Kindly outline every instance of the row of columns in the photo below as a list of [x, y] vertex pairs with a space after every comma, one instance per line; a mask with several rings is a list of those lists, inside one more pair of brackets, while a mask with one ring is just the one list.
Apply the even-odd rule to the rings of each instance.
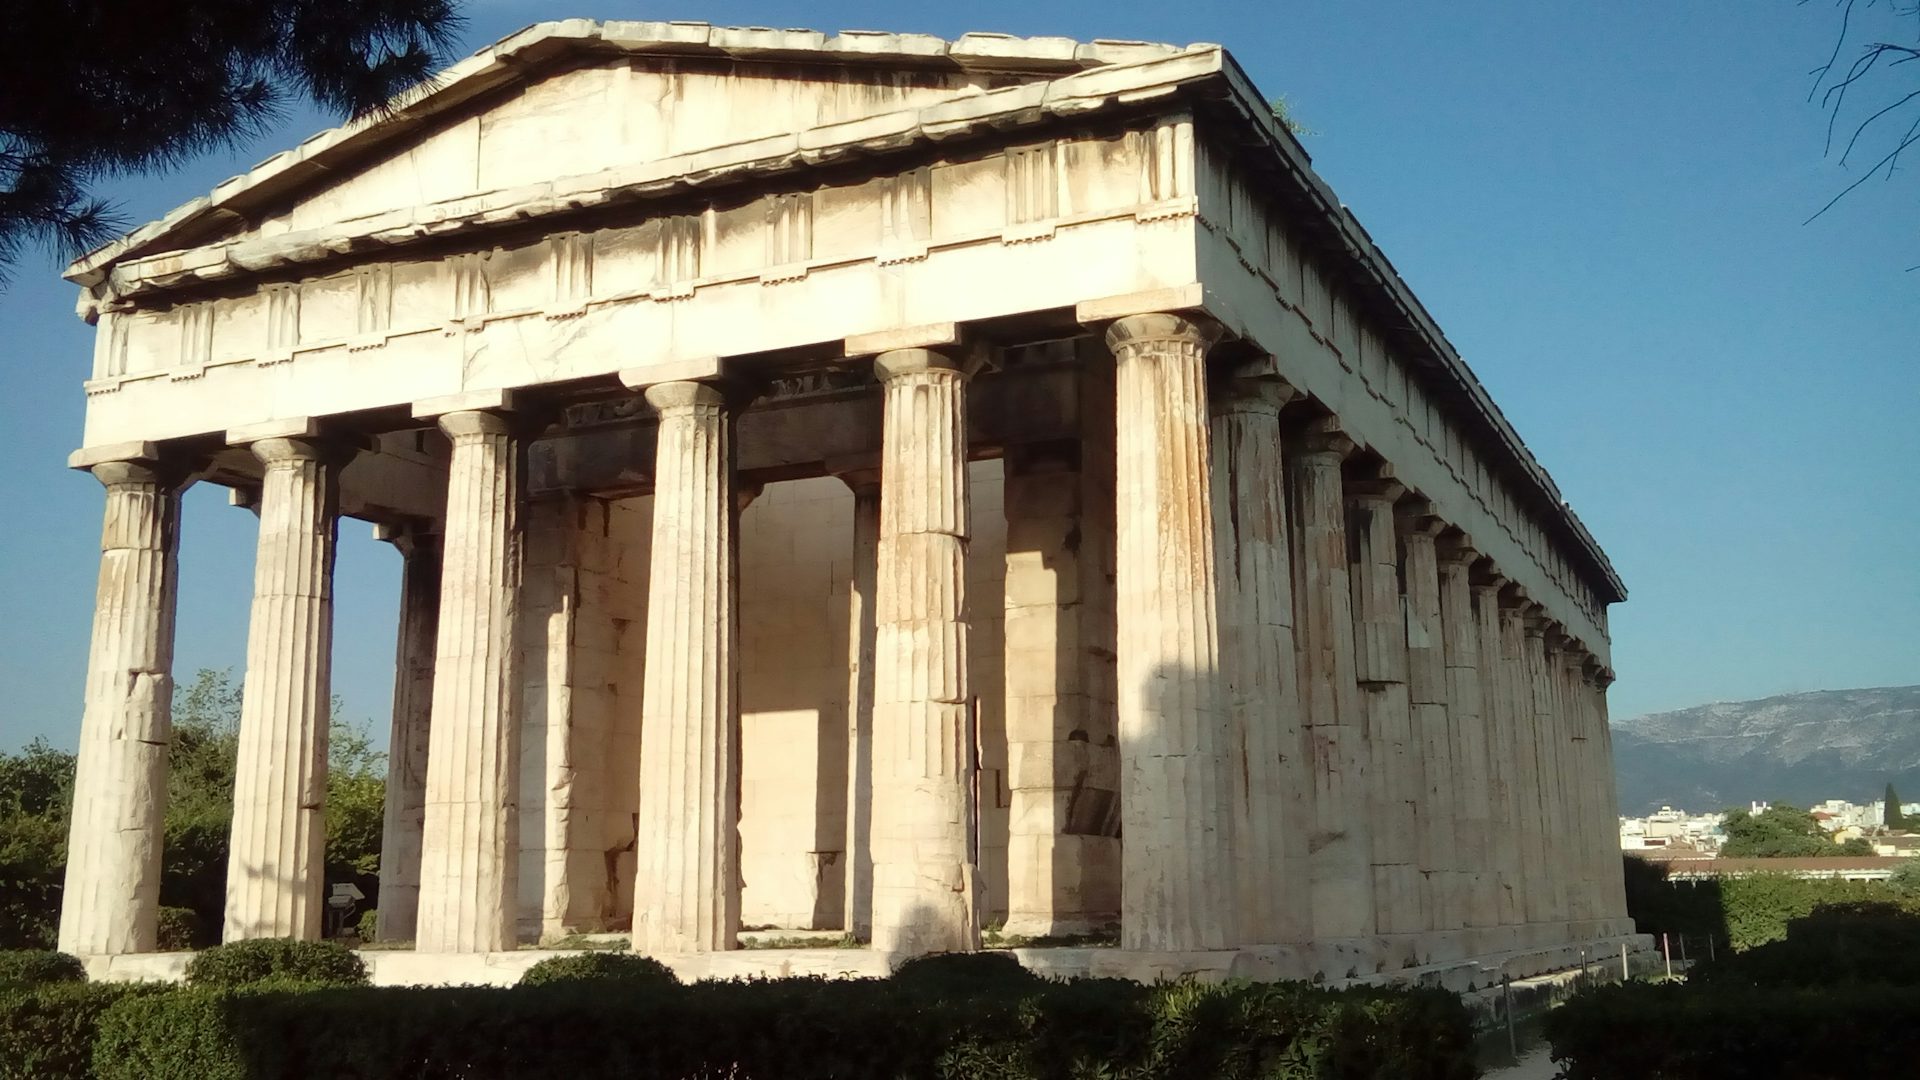
[[[1282, 431], [1290, 386], [1238, 370], [1208, 386], [1212, 324], [1170, 313], [1113, 322], [1114, 605], [1122, 946], [1186, 951], [1620, 915], [1604, 705], [1598, 667], [1383, 467], [1362, 476], [1347, 461], [1355, 445], [1328, 416]], [[938, 347], [892, 349], [874, 359], [885, 405], [879, 470], [854, 478], [856, 544], [873, 548], [873, 580], [854, 584], [849, 784], [871, 815], [850, 820], [848, 925], [891, 953], [976, 949], [981, 921], [968, 660], [966, 358]], [[520, 477], [528, 424], [504, 404], [437, 417], [452, 446], [444, 533], [396, 535], [406, 559], [381, 912], [383, 936], [414, 937], [420, 951], [490, 951], [514, 946]], [[724, 383], [687, 381], [644, 388], [659, 417], [643, 710], [634, 945], [647, 953], [731, 948], [739, 925], [738, 509], [731, 425], [743, 398]], [[333, 551], [340, 469], [349, 452], [311, 432], [253, 441], [264, 475], [226, 923], [227, 938], [319, 935]], [[96, 465], [109, 494], [97, 612], [61, 947], [88, 954], [152, 949], [168, 716], [179, 480], [151, 461]]]

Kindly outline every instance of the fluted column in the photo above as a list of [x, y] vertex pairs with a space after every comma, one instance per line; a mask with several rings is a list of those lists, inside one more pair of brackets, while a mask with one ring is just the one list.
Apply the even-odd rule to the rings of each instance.
[[155, 948], [169, 741], [171, 737], [172, 666], [177, 585], [180, 472], [151, 461], [113, 461], [93, 465], [91, 471], [106, 489], [100, 563], [72, 807], [58, 939], [61, 951], [81, 955], [147, 952]]
[[1594, 809], [1595, 798], [1585, 702], [1577, 692], [1582, 661], [1575, 641], [1567, 637], [1560, 642], [1555, 673], [1558, 710], [1564, 735], [1566, 786], [1564, 804], [1568, 814], [1570, 889], [1568, 917], [1584, 923], [1598, 918], [1594, 896], [1597, 886], [1594, 855], [1597, 814]]
[[1407, 933], [1422, 930], [1422, 879], [1418, 869], [1419, 819], [1424, 784], [1413, 747], [1407, 668], [1406, 622], [1399, 581], [1399, 556], [1395, 525], [1395, 504], [1406, 488], [1391, 479], [1349, 480], [1346, 490], [1350, 515], [1356, 667], [1370, 763], [1369, 810], [1372, 821], [1371, 861], [1377, 926], [1380, 933]]
[[1402, 547], [1411, 731], [1409, 746], [1421, 783], [1418, 813], [1418, 867], [1424, 883], [1423, 925], [1430, 930], [1453, 930], [1465, 926], [1466, 885], [1456, 807], [1461, 792], [1454, 765], [1454, 738], [1449, 707], [1449, 662], [1442, 620], [1441, 586], [1437, 538], [1447, 525], [1421, 500], [1402, 505], [1399, 521]]
[[1231, 379], [1222, 387], [1212, 406], [1213, 487], [1219, 584], [1220, 646], [1230, 740], [1235, 868], [1241, 923], [1238, 944], [1301, 943], [1312, 938], [1312, 899], [1308, 862], [1312, 787], [1306, 759], [1294, 634], [1294, 604], [1279, 411], [1296, 395], [1292, 388], [1276, 379]]
[[1606, 918], [1625, 921], [1628, 917], [1623, 870], [1618, 844], [1619, 805], [1607, 702], [1608, 688], [1615, 679], [1614, 672], [1596, 661], [1593, 665], [1592, 680], [1592, 704], [1599, 741], [1598, 752], [1602, 783], [1603, 811], [1606, 825], [1607, 855], [1603, 880], [1602, 900]]
[[1495, 575], [1490, 581], [1472, 583], [1479, 665], [1480, 701], [1487, 738], [1488, 798], [1490, 822], [1488, 841], [1499, 926], [1516, 926], [1526, 922], [1526, 888], [1522, 870], [1526, 851], [1518, 786], [1517, 722], [1510, 694], [1509, 670], [1505, 655], [1501, 593], [1504, 582]]
[[1458, 538], [1442, 537], [1438, 563], [1441, 634], [1444, 645], [1452, 766], [1454, 771], [1456, 836], [1459, 863], [1466, 877], [1464, 924], [1470, 928], [1494, 927], [1500, 924], [1500, 904], [1492, 848], [1494, 784], [1489, 759], [1488, 721], [1483, 704], [1481, 645], [1470, 568], [1479, 555]]
[[1220, 685], [1214, 547], [1204, 359], [1217, 330], [1177, 315], [1153, 314], [1126, 317], [1110, 325], [1105, 338], [1116, 359], [1116, 570], [1117, 704], [1121, 761], [1122, 871], [1122, 946], [1142, 950], [1190, 950], [1228, 947], [1238, 933], [1230, 852], [1229, 746]]
[[387, 781], [384, 798], [377, 933], [381, 941], [403, 941], [415, 939], [418, 902], [441, 573], [440, 535], [418, 528], [395, 529], [388, 537], [403, 559]]
[[691, 381], [649, 386], [644, 397], [658, 413], [644, 684], [633, 944], [642, 953], [726, 950], [736, 947], [739, 924], [738, 820], [740, 753], [737, 678], [737, 572], [733, 454], [728, 404], [721, 388]]
[[424, 817], [416, 950], [422, 952], [482, 952], [514, 948], [518, 857], [518, 716], [520, 696], [515, 636], [523, 554], [521, 491], [524, 452], [511, 415], [467, 409], [440, 416], [439, 425], [451, 444]]
[[847, 697], [848, 753], [847, 864], [843, 929], [862, 941], [872, 939], [873, 861], [871, 846], [871, 817], [873, 801], [873, 758], [872, 751], [876, 630], [875, 590], [880, 530], [881, 483], [878, 470], [865, 469], [840, 475], [853, 494], [851, 571], [848, 612], [848, 686]]
[[1357, 937], [1375, 930], [1369, 794], [1370, 759], [1355, 672], [1355, 644], [1342, 463], [1355, 446], [1329, 419], [1310, 421], [1288, 453], [1288, 511], [1292, 525], [1296, 647], [1313, 805], [1312, 830], [1308, 839], [1313, 936], [1316, 940]]
[[973, 829], [974, 730], [968, 672], [968, 612], [965, 569], [969, 532], [965, 411], [966, 372], [958, 361], [934, 350], [915, 348], [884, 352], [874, 362], [884, 393], [881, 518], [876, 580], [876, 637], [872, 753], [873, 947], [896, 956], [978, 949], [980, 892]]
[[238, 745], [235, 798], [227, 876], [224, 940], [269, 937], [317, 939], [322, 931], [327, 750], [331, 696], [332, 576], [337, 529], [338, 471], [345, 457], [333, 446], [307, 438], [267, 438], [250, 445], [265, 468], [259, 500], [259, 532]]
[[1521, 608], [1526, 604], [1524, 590], [1510, 584], [1501, 592], [1500, 625], [1502, 679], [1513, 766], [1514, 828], [1518, 834], [1520, 853], [1518, 873], [1526, 923], [1541, 923], [1550, 918], [1551, 900], [1544, 874], [1546, 856], [1536, 742], [1537, 724], [1530, 687], [1527, 642]]
[[1536, 604], [1525, 619], [1536, 725], [1536, 751], [1540, 767], [1542, 823], [1545, 834], [1545, 861], [1542, 869], [1551, 889], [1552, 905], [1548, 921], [1564, 923], [1570, 916], [1569, 902], [1573, 887], [1567, 855], [1571, 834], [1566, 794], [1566, 741], [1555, 688], [1559, 660], [1550, 624], [1542, 613], [1544, 608]]
[[1556, 844], [1560, 835], [1553, 789], [1555, 778], [1554, 720], [1544, 678], [1545, 662], [1544, 623], [1538, 615], [1539, 605], [1528, 601], [1519, 613], [1520, 651], [1517, 661], [1517, 692], [1520, 714], [1528, 723], [1522, 742], [1528, 759], [1523, 766], [1532, 779], [1525, 789], [1530, 799], [1534, 859], [1530, 868], [1538, 901], [1532, 922], [1557, 922], [1563, 919], [1564, 888], [1556, 868]]

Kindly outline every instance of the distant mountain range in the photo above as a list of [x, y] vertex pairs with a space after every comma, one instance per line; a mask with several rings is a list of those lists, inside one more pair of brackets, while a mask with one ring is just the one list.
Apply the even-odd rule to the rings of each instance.
[[1920, 800], [1920, 685], [1791, 694], [1744, 702], [1720, 703], [1614, 721], [1613, 748], [1622, 814], [1641, 816], [1667, 805], [1695, 812], [1720, 810], [1757, 800], [1786, 801], [1802, 806], [1832, 798], [1864, 803], [1880, 798], [1890, 780], [1904, 802]]

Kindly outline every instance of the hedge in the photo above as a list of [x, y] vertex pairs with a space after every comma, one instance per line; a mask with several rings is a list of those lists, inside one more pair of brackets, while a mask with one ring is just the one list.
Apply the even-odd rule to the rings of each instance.
[[1613, 1080], [1624, 1077], [1657, 1077], [1661, 1080], [1733, 1080], [1786, 1077], [1796, 1080], [1851, 1080], [1914, 1075], [1920, 1056], [1920, 988], [1848, 983], [1799, 988], [1742, 985], [1654, 984], [1636, 983], [1585, 990], [1546, 1017], [1546, 1031], [1565, 1080]]
[[587, 951], [568, 956], [552, 957], [536, 963], [522, 975], [518, 985], [530, 986], [589, 981], [611, 981], [625, 985], [638, 984], [677, 985], [679, 980], [669, 967], [652, 958], [628, 953], [604, 951]]
[[1789, 922], [1784, 938], [1743, 951], [1725, 954], [1710, 962], [1696, 964], [1689, 974], [1689, 983], [1709, 985], [1816, 986], [1840, 983], [1879, 983], [1920, 988], [1920, 918], [1893, 904], [1870, 902], [1827, 905]]
[[1429, 989], [1328, 991], [1301, 984], [1163, 984], [1149, 987], [1119, 980], [1040, 981], [964, 993], [947, 980], [932, 987], [890, 981], [811, 978], [693, 984], [573, 982], [510, 988], [365, 988], [304, 991], [189, 989], [122, 1000], [102, 1017], [95, 1059], [100, 1080], [260, 1080], [320, 1076], [384, 1080], [438, 1075], [487, 1080], [560, 1076], [575, 1080], [636, 1077], [853, 1078], [941, 1077], [992, 1080], [1101, 1076], [1120, 1080], [1171, 1077], [1466, 1080], [1474, 1075], [1469, 1016], [1456, 995]]
[[1749, 949], [1785, 938], [1789, 923], [1829, 904], [1890, 903], [1910, 913], [1920, 914], [1920, 898], [1905, 896], [1883, 882], [1861, 882], [1836, 879], [1802, 879], [1783, 873], [1756, 873], [1739, 877], [1694, 881], [1668, 881], [1665, 867], [1628, 854], [1624, 860], [1628, 913], [1641, 933], [1712, 937], [1736, 950]]
[[0, 987], [15, 986], [29, 986], [53, 983], [86, 981], [86, 973], [82, 962], [75, 956], [51, 950], [0, 950]]
[[93, 1075], [90, 1065], [99, 1019], [113, 1004], [133, 996], [163, 993], [166, 988], [151, 984], [59, 982], [30, 987], [22, 986], [0, 987], [0, 1080], [86, 1080]]
[[364, 986], [370, 981], [367, 969], [358, 955], [336, 942], [283, 939], [250, 939], [219, 945], [200, 952], [189, 962], [186, 972], [187, 984], [199, 987], [241, 987], [270, 982], [287, 982], [323, 986]]

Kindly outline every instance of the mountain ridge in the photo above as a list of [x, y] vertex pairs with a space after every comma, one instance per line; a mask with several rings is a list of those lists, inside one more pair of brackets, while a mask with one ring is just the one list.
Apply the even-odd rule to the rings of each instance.
[[1717, 702], [1617, 721], [1612, 726], [1616, 781], [1622, 814], [1644, 815], [1666, 804], [1698, 813], [1743, 806], [1754, 800], [1784, 801], [1803, 806], [1836, 797], [1862, 803], [1880, 798], [1886, 783], [1892, 782], [1906, 799], [1920, 797], [1920, 685], [1803, 692], [1737, 702]]

